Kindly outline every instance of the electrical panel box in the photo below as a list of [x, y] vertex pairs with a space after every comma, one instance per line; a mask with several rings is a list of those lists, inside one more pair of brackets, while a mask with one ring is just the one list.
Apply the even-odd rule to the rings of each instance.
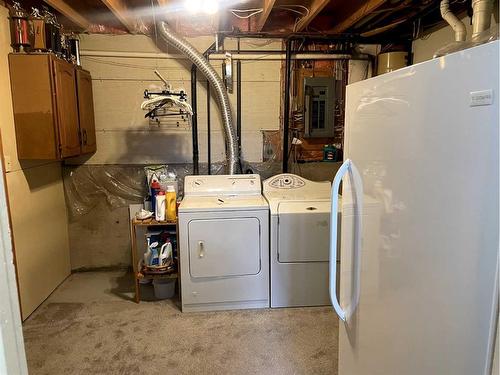
[[326, 77], [304, 77], [304, 105], [305, 137], [333, 137], [334, 133], [335, 88], [336, 82], [335, 78]]

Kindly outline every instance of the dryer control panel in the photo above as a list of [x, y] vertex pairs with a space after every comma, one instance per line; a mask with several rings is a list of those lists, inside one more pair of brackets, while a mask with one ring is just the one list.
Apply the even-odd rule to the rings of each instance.
[[261, 180], [259, 174], [248, 174], [244, 175], [204, 175], [186, 176], [184, 182], [184, 195], [216, 196], [227, 195], [261, 195]]

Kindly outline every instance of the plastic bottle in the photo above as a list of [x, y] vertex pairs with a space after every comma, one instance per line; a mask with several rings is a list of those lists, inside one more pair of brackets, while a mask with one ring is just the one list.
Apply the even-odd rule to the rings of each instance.
[[156, 195], [160, 192], [161, 188], [161, 187], [158, 181], [157, 180], [153, 180], [151, 183], [150, 188], [151, 200], [151, 204], [152, 212], [155, 213], [156, 211]]
[[177, 204], [176, 199], [176, 195], [175, 190], [173, 186], [169, 186], [167, 187], [166, 198], [166, 212], [167, 220], [170, 221], [175, 221], [177, 217], [176, 216], [176, 206]]
[[166, 204], [165, 200], [166, 200], [165, 192], [161, 191], [156, 195], [155, 210], [155, 217], [156, 221], [165, 221], [166, 208]]
[[172, 258], [172, 246], [171, 242], [167, 240], [167, 242], [166, 243], [162, 245], [159, 256], [159, 266], [165, 266], [167, 265], [167, 261]]

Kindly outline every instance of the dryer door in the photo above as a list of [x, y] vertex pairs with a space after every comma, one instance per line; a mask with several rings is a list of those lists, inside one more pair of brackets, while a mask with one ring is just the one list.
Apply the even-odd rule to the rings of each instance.
[[189, 255], [189, 265], [191, 277], [197, 278], [238, 276], [259, 274], [261, 268], [260, 229], [260, 221], [256, 218], [220, 218], [216, 219], [202, 219], [190, 221], [188, 225]]
[[305, 262], [328, 262], [329, 258], [329, 237], [330, 207], [331, 203], [328, 201], [293, 201], [289, 202], [281, 202], [278, 207], [279, 222], [278, 229], [278, 261], [282, 263]]

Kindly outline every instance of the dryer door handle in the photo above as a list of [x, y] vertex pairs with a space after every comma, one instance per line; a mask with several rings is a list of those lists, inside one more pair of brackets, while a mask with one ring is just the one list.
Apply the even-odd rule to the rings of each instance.
[[200, 258], [204, 258], [205, 254], [205, 246], [203, 241], [199, 241], [198, 244], [198, 257]]

